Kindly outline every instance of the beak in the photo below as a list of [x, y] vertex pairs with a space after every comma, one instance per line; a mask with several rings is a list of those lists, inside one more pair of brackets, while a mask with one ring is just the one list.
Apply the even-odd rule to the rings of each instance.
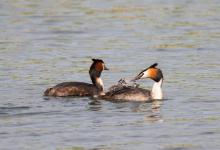
[[141, 73], [139, 74], [134, 78], [130, 81], [135, 81], [141, 79], [144, 74], [145, 73]]
[[109, 70], [105, 65], [104, 66], [104, 70]]

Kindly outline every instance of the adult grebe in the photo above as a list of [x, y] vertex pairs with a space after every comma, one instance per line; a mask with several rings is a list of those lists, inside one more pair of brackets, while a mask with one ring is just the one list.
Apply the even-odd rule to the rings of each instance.
[[120, 85], [114, 86], [114, 88], [101, 97], [104, 99], [111, 101], [149, 101], [155, 99], [162, 99], [163, 97], [162, 89], [163, 77], [162, 71], [155, 67], [159, 64], [155, 63], [146, 69], [140, 72], [132, 81], [135, 81], [140, 79], [149, 78], [155, 81], [155, 82], [151, 91], [141, 88], [133, 86]]
[[103, 70], [108, 70], [108, 69], [102, 59], [92, 59], [93, 62], [90, 68], [89, 73], [93, 84], [86, 83], [82, 82], [64, 82], [57, 85], [51, 88], [48, 88], [44, 93], [45, 96], [57, 96], [61, 97], [70, 96], [89, 96], [100, 95], [104, 95], [104, 87], [102, 79], [100, 77]]

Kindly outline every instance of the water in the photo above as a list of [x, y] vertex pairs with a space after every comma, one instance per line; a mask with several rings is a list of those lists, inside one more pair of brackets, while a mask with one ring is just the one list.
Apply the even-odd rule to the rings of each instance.
[[[0, 4], [0, 95], [0, 150], [23, 149], [71, 150], [98, 149], [144, 149], [173, 150], [220, 149], [220, 94], [219, 90], [220, 78], [220, 4], [218, 0], [195, 0], [191, 1], [159, 0], [134, 1], [128, 0], [115, 1], [101, 0], [92, 1], [86, 0], [55, 0], [36, 1], [20, 0], [2, 0]], [[152, 103], [115, 103], [103, 101], [96, 102], [88, 98], [54, 98], [46, 99], [41, 95], [46, 88], [64, 81], [79, 81], [90, 82], [88, 71], [92, 58], [102, 58], [111, 70], [103, 72], [102, 76], [105, 84], [105, 89], [116, 83], [121, 77], [132, 77], [143, 69], [156, 62], [163, 71], [165, 78], [163, 89], [165, 97], [165, 101], [156, 101]], [[149, 80], [144, 80], [140, 82], [143, 87], [151, 89], [153, 82]]]

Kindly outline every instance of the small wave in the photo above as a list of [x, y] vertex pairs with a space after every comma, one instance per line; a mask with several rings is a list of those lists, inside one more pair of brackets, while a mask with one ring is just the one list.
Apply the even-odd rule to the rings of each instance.
[[43, 114], [46, 115], [53, 114], [61, 111], [43, 111], [41, 112], [34, 112], [20, 113], [15, 114], [12, 116], [29, 116], [32, 115], [30, 116], [35, 115], [39, 115]]
[[16, 107], [0, 107], [0, 111], [3, 110], [17, 110], [30, 109], [32, 107], [26, 106], [20, 106]]
[[40, 112], [31, 112], [17, 113], [12, 113], [14, 114], [9, 113], [5, 113], [0, 117], [19, 117], [28, 116], [43, 115], [48, 115], [60, 113], [60, 111], [44, 111]]

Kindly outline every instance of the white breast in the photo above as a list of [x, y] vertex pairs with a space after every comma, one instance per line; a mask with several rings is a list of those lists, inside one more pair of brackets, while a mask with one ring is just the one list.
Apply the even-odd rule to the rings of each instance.
[[151, 93], [151, 97], [154, 99], [162, 99], [163, 98], [162, 87], [163, 80], [162, 78], [159, 82], [155, 82], [152, 89]]

